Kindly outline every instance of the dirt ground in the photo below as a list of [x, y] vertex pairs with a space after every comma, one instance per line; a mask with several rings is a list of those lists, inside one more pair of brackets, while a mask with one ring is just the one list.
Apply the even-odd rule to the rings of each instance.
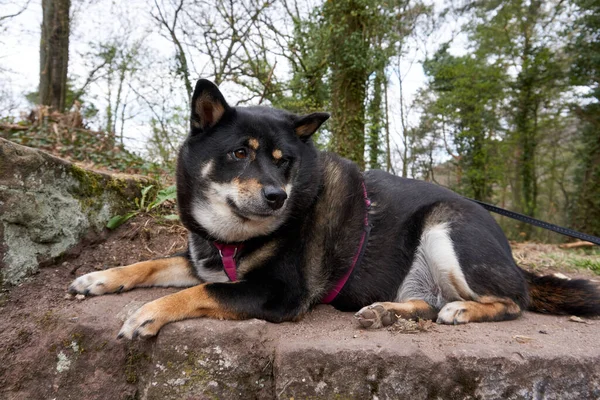
[[[0, 376], [0, 393], [18, 393], [20, 388], [42, 378], [33, 373], [22, 372], [24, 368], [33, 368], [32, 364], [47, 362], [52, 365], [56, 364], [56, 348], [50, 345], [46, 355], [32, 354], [41, 351], [36, 346], [45, 336], [52, 335], [69, 339], [72, 334], [67, 327], [58, 326], [54, 318], [55, 310], [68, 307], [67, 302], [76, 303], [78, 301], [65, 299], [67, 285], [77, 276], [89, 272], [162, 256], [183, 250], [186, 246], [186, 231], [180, 225], [157, 218], [141, 215], [117, 229], [79, 247], [54, 264], [42, 268], [38, 274], [19, 286], [3, 290], [0, 294]], [[521, 244], [513, 243], [515, 259], [522, 267], [543, 274], [560, 273], [571, 278], [585, 278], [600, 282], [600, 277], [593, 270], [600, 266], [600, 253], [596, 250], [562, 250], [558, 246], [531, 243]], [[109, 338], [97, 346], [112, 345]], [[52, 381], [50, 376], [43, 379]], [[397, 334], [397, 329], [389, 335]]]

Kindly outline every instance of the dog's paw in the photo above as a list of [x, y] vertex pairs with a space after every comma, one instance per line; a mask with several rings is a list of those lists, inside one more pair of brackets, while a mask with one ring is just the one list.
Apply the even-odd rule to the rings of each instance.
[[398, 318], [394, 311], [386, 309], [385, 306], [379, 303], [375, 303], [371, 305], [363, 308], [354, 315], [356, 317], [363, 328], [375, 329], [392, 325]]
[[113, 274], [109, 270], [105, 271], [99, 271], [86, 274], [74, 280], [68, 288], [69, 293], [73, 294], [96, 295], [100, 295], [108, 293], [119, 292], [124, 290], [124, 286], [116, 283], [115, 282]]
[[125, 321], [117, 337], [118, 338], [134, 339], [138, 337], [143, 338], [148, 338], [156, 335], [162, 326], [164, 324], [160, 322], [159, 314], [150, 302], [139, 309]]
[[455, 325], [468, 323], [470, 321], [469, 316], [469, 310], [466, 302], [458, 301], [448, 303], [439, 311], [437, 321], [435, 321], [439, 324], [446, 324]]

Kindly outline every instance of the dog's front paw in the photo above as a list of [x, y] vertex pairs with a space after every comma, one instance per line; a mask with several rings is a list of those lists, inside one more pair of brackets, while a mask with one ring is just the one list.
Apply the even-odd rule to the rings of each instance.
[[115, 283], [110, 269], [106, 271], [99, 271], [86, 274], [76, 279], [71, 284], [68, 289], [69, 292], [73, 294], [98, 295], [115, 292], [119, 292], [123, 290], [125, 286]]
[[124, 323], [117, 337], [120, 338], [134, 339], [138, 337], [143, 338], [148, 338], [156, 335], [164, 324], [161, 320], [159, 311], [158, 313], [152, 302], [143, 306], [139, 309], [130, 317]]
[[389, 310], [379, 303], [375, 303], [371, 305], [363, 308], [354, 315], [356, 317], [363, 328], [375, 329], [391, 325], [398, 320], [398, 318], [393, 310]]
[[469, 316], [469, 309], [466, 303], [461, 301], [456, 301], [448, 303], [439, 311], [437, 321], [435, 321], [439, 324], [453, 324], [455, 325], [468, 323], [470, 321]]

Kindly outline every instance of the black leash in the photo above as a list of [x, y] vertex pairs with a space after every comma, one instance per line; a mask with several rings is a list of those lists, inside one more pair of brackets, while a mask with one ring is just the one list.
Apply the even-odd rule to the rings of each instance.
[[486, 203], [468, 198], [467, 199], [479, 204], [489, 211], [517, 220], [564, 235], [590, 242], [600, 246], [600, 237], [598, 237], [580, 232], [536, 219], [516, 212], [511, 211]]

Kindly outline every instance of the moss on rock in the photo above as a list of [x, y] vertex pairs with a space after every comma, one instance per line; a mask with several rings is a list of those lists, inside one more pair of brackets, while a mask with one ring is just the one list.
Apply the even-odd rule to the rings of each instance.
[[143, 187], [156, 183], [149, 178], [119, 174], [115, 175], [89, 170], [42, 152], [0, 139], [0, 153], [2, 161], [0, 174], [0, 248], [6, 249], [0, 260], [0, 280], [13, 285], [37, 271], [40, 263], [55, 259], [76, 245], [87, 235], [101, 232], [110, 218], [133, 208], [135, 198], [139, 196]]

